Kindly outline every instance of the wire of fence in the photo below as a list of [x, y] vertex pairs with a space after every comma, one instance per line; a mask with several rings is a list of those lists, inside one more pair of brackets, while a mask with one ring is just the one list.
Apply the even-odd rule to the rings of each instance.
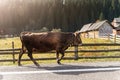
[[[65, 53], [74, 53], [74, 56], [72, 57], [66, 57], [63, 59], [75, 59], [90, 58], [120, 58], [120, 56], [110, 56], [96, 57], [87, 57], [79, 56], [78, 53], [81, 52], [93, 52], [91, 53], [96, 52], [107, 52], [116, 51], [120, 51], [120, 49], [115, 49], [103, 50], [105, 49], [101, 50], [83, 50], [78, 48], [82, 46], [82, 47], [85, 46], [83, 47], [90, 46], [120, 46], [120, 45], [118, 42], [117, 44], [113, 43], [93, 43], [85, 44], [84, 42], [84, 44], [77, 46], [71, 46], [74, 47], [74, 50], [69, 51], [65, 51]], [[8, 59], [0, 60], [0, 62], [5, 62], [12, 61], [14, 64], [17, 60], [15, 57], [16, 54], [19, 54], [21, 49], [19, 48], [14, 48], [14, 42], [12, 42], [12, 48], [10, 49], [6, 49], [0, 50], [0, 55], [12, 55], [12, 59]], [[51, 58], [36, 58], [36, 60], [53, 60], [57, 58], [53, 57]], [[22, 59], [22, 61], [28, 61], [31, 59]], [[51, 53], [55, 53], [53, 50], [52, 52], [48, 52]], [[36, 54], [38, 54], [37, 52]]]

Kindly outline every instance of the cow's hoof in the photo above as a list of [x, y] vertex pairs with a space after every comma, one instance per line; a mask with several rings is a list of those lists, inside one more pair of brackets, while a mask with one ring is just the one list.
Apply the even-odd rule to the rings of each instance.
[[61, 62], [57, 61], [58, 64], [61, 65]]
[[22, 66], [22, 64], [18, 64], [18, 66]]
[[38, 64], [35, 64], [39, 69], [40, 65]]

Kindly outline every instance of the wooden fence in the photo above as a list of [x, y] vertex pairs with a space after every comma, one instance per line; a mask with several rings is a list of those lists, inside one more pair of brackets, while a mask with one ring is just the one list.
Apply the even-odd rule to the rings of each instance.
[[108, 36], [108, 39], [112, 41], [114, 43], [120, 43], [120, 35], [119, 35], [112, 34]]
[[[84, 44], [77, 46], [71, 46], [75, 48], [74, 49], [73, 51], [65, 51], [65, 53], [74, 53], [75, 54], [74, 57], [66, 57], [63, 59], [75, 59], [90, 58], [120, 58], [120, 56], [111, 56], [97, 57], [86, 57], [78, 56], [78, 53], [81, 52], [107, 52], [116, 51], [120, 51], [120, 49], [116, 49], [102, 50], [79, 50], [79, 47], [82, 46], [82, 47], [85, 46], [83, 47], [90, 46], [120, 46], [120, 44], [110, 43], [95, 43], [97, 44], [93, 43], [88, 43], [90, 44]], [[12, 49], [10, 49], [0, 50], [0, 55], [9, 55], [7, 54], [12, 55], [12, 59], [7, 59], [1, 60], [0, 58], [0, 62], [5, 62], [12, 61], [14, 64], [17, 60], [16, 58], [15, 60], [15, 55], [20, 53], [21, 48], [20, 50], [20, 48], [16, 49], [14, 47], [14, 42], [12, 42]], [[53, 60], [57, 58], [55, 58], [38, 58], [35, 60]], [[28, 61], [31, 59], [22, 59], [22, 61]], [[51, 53], [56, 53], [54, 52], [48, 52]]]

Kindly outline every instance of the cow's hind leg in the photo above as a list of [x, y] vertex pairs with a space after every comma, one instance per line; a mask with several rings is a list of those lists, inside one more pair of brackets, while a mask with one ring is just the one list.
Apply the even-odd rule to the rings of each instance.
[[32, 55], [32, 51], [28, 51], [28, 55], [34, 64], [39, 67], [40, 66], [35, 60]]

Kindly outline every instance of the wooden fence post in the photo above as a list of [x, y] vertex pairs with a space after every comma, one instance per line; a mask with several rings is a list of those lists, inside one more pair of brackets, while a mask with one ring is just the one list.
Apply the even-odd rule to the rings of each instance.
[[94, 29], [94, 40], [96, 38], [96, 34]]
[[116, 33], [114, 36], [114, 43], [116, 43]]
[[73, 59], [78, 60], [78, 46], [75, 46], [75, 58]]
[[12, 40], [12, 44], [13, 54], [12, 52], [13, 58], [13, 63], [15, 63], [15, 59], [14, 48], [14, 42]]
[[108, 34], [108, 39], [110, 42], [110, 34]]

